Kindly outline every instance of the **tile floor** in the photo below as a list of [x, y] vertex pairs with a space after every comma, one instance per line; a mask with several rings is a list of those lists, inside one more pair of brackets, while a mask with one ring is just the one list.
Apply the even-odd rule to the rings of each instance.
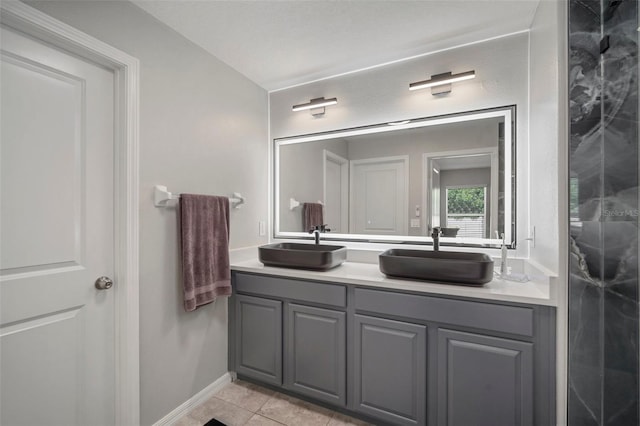
[[202, 426], [213, 417], [229, 426], [279, 426], [283, 425], [298, 426], [367, 426], [367, 423], [293, 397], [276, 392], [251, 383], [239, 380], [228, 384], [205, 402], [195, 408], [187, 415], [176, 422], [175, 426]]

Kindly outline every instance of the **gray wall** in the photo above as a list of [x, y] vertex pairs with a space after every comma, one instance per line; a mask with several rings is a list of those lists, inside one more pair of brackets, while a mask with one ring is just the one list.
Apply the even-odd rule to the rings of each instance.
[[154, 423], [227, 372], [227, 300], [223, 299], [190, 313], [185, 313], [182, 304], [176, 208], [154, 208], [151, 191], [155, 184], [165, 184], [172, 191], [224, 195], [237, 191], [246, 196], [247, 202], [243, 209], [231, 211], [231, 246], [235, 248], [256, 245], [267, 240], [257, 235], [259, 220], [267, 220], [267, 93], [249, 80], [128, 2], [71, 2], [43, 1], [29, 4], [139, 59], [141, 66], [140, 79], [140, 318], [141, 422], [146, 425]]
[[530, 258], [558, 275], [556, 293], [558, 302], [557, 315], [557, 395], [557, 425], [566, 424], [566, 402], [567, 294], [568, 209], [567, 180], [567, 140], [568, 134], [567, 101], [567, 1], [540, 1], [531, 25], [529, 74], [530, 96], [530, 132], [531, 148], [528, 153], [530, 161], [531, 203], [529, 233], [519, 236], [520, 241], [530, 236], [535, 227], [535, 244], [530, 244]]
[[519, 235], [519, 241], [530, 236], [532, 228], [536, 228], [536, 241], [531, 250], [531, 258], [563, 278], [566, 273], [566, 238], [559, 241], [558, 237], [566, 227], [566, 140], [567, 136], [566, 113], [566, 69], [566, 1], [541, 1], [531, 26], [530, 39], [530, 148], [528, 154], [531, 166], [530, 185], [531, 203], [529, 233]]
[[[430, 54], [397, 63], [294, 87], [270, 93], [270, 130], [272, 138], [306, 134], [400, 120], [511, 105], [517, 105], [517, 122], [516, 135], [518, 143], [517, 156], [517, 233], [520, 239], [528, 235], [529, 219], [529, 54], [529, 34], [521, 33], [510, 36]], [[409, 83], [427, 78], [431, 75], [449, 71], [456, 73], [472, 69], [476, 70], [476, 79], [454, 84], [451, 94], [443, 96], [432, 96], [429, 90], [408, 91]], [[291, 113], [291, 106], [321, 96], [338, 98], [338, 105], [327, 107], [325, 116], [316, 118], [305, 112]], [[543, 150], [549, 145], [557, 147], [557, 137], [535, 141]], [[520, 241], [517, 252], [517, 256], [529, 256], [529, 245]], [[557, 247], [558, 241], [555, 235], [543, 235], [539, 237]], [[547, 126], [546, 122], [539, 122], [539, 126]]]
[[[561, 253], [559, 247], [566, 247], [566, 239], [558, 239], [559, 232], [566, 227], [562, 206], [566, 205], [566, 163], [565, 158], [566, 122], [558, 119], [564, 116], [566, 77], [559, 72], [564, 69], [565, 53], [566, 1], [541, 1], [528, 34], [520, 34], [435, 53], [378, 68], [340, 76], [270, 93], [271, 137], [276, 138], [420, 117], [515, 104], [517, 108], [517, 137], [518, 143], [516, 163], [517, 181], [517, 255], [531, 258], [550, 270], [563, 276], [563, 266], [566, 262], [566, 250]], [[433, 74], [449, 71], [459, 72], [476, 69], [475, 79], [453, 85], [453, 92], [443, 97], [432, 96], [428, 90], [411, 92], [407, 90], [410, 82], [422, 80]], [[290, 113], [291, 106], [321, 96], [338, 98], [338, 105], [327, 107], [325, 117], [315, 118], [306, 113]], [[525, 241], [534, 226], [537, 230], [535, 247]]]

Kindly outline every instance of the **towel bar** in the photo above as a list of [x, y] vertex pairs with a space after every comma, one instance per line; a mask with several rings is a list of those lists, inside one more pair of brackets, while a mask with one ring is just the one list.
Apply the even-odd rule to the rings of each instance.
[[[172, 192], [168, 191], [167, 187], [162, 185], [156, 185], [154, 188], [154, 205], [157, 207], [166, 207], [168, 201], [172, 200], [176, 200], [180, 198], [180, 195], [173, 194]], [[234, 192], [230, 198], [229, 196], [229, 200], [233, 207], [237, 209], [241, 207], [245, 203], [245, 199], [240, 193]]]
[[[289, 202], [290, 210], [293, 210], [298, 207], [301, 206], [302, 203], [298, 201], [294, 198], [290, 198], [290, 204]], [[317, 203], [324, 205], [324, 204], [322, 201], [318, 200]]]

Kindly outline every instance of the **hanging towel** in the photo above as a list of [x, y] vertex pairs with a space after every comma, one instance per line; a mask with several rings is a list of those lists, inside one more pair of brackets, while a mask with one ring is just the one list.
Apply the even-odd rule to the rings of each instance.
[[303, 221], [304, 231], [307, 232], [317, 226], [324, 224], [323, 213], [323, 205], [320, 203], [303, 203]]
[[193, 311], [199, 306], [213, 302], [217, 296], [231, 295], [229, 251], [229, 199], [225, 197], [183, 194], [180, 197], [180, 220], [182, 255], [182, 264], [184, 295], [184, 307], [186, 311]]

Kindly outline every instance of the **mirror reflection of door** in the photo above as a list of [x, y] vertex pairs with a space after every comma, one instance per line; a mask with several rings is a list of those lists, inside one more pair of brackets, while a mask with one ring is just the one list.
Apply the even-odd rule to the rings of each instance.
[[324, 169], [324, 178], [325, 222], [334, 233], [348, 233], [348, 218], [349, 164], [348, 160], [325, 149], [323, 153]]
[[393, 156], [351, 161], [351, 199], [350, 232], [356, 234], [407, 235], [408, 231], [407, 221], [408, 215], [408, 156]]

